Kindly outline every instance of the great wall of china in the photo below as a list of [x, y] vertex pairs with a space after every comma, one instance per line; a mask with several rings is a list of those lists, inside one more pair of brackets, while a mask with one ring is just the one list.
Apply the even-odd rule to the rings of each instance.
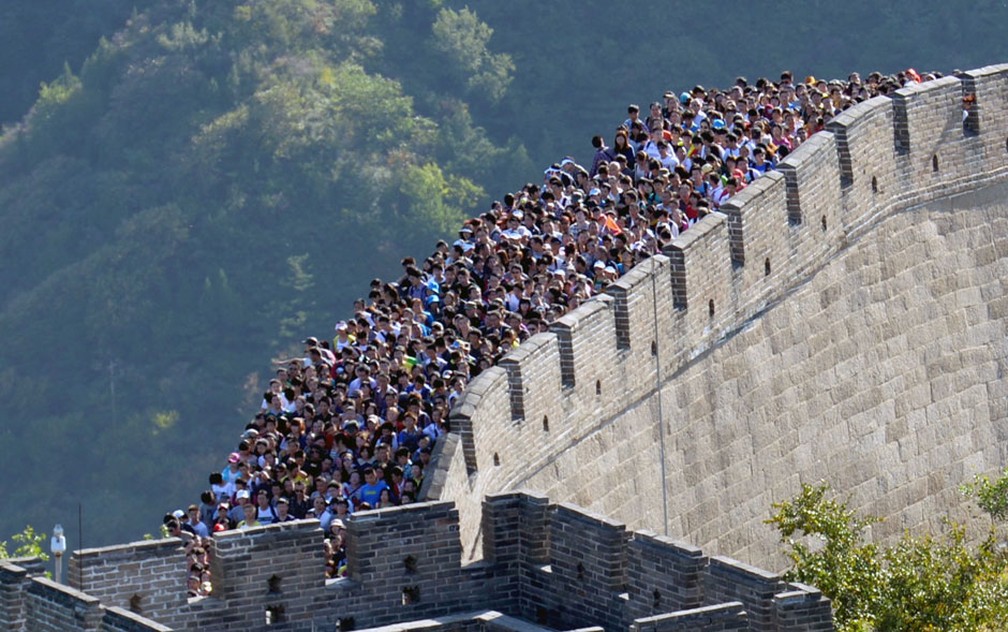
[[[978, 472], [993, 472], [1006, 464], [1008, 425], [1006, 318], [1008, 302], [1008, 64], [976, 69], [875, 98], [848, 109], [766, 175], [684, 234], [662, 255], [634, 268], [599, 297], [571, 312], [476, 378], [451, 416], [453, 435], [438, 444], [418, 505], [361, 514], [349, 521], [350, 578], [325, 581], [315, 520], [214, 536], [214, 598], [186, 600], [184, 562], [177, 539], [74, 552], [67, 588], [41, 578], [36, 560], [0, 564], [0, 624], [15, 630], [338, 629], [569, 629], [586, 626], [657, 631], [695, 629], [830, 630], [829, 605], [814, 588], [786, 584], [774, 570], [782, 566], [775, 534], [764, 522], [772, 502], [794, 496], [801, 482], [827, 481], [850, 494], [853, 507], [888, 517], [875, 535], [938, 525], [941, 517], [966, 511], [957, 487]], [[974, 105], [964, 117], [965, 95], [975, 95]]]
[[[781, 565], [774, 531], [764, 524], [772, 502], [792, 497], [803, 483], [824, 480], [852, 495], [852, 506], [889, 517], [882, 534], [923, 526], [939, 527], [941, 517], [964, 505], [956, 489], [978, 472], [991, 472], [1006, 464], [1008, 425], [1005, 396], [1008, 226], [1004, 181], [1008, 165], [1008, 67], [998, 65], [948, 77], [867, 101], [846, 111], [782, 162], [778, 171], [760, 179], [676, 241], [666, 254], [630, 271], [600, 298], [570, 313], [474, 381], [450, 420], [461, 438], [459, 453], [442, 454], [430, 498], [452, 498], [459, 504], [467, 553], [478, 556], [478, 504], [485, 493], [527, 486], [626, 522], [631, 527], [665, 532], [662, 486], [667, 489], [668, 535], [772, 569]], [[964, 121], [963, 94], [975, 94], [978, 106]]]

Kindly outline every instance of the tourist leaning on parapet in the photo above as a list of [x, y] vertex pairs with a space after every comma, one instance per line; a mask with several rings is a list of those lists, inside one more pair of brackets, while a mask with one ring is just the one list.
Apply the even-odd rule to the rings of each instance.
[[281, 497], [276, 500], [276, 523], [282, 523], [297, 520], [294, 516], [289, 513], [289, 502], [287, 498]]
[[209, 530], [206, 525], [201, 519], [199, 506], [195, 504], [190, 504], [187, 510], [187, 516], [183, 524], [189, 528], [196, 535], [200, 537], [209, 537]]
[[231, 520], [229, 513], [231, 508], [229, 503], [225, 502], [221, 502], [218, 506], [214, 519], [214, 525], [212, 531], [215, 533], [221, 531], [233, 529], [237, 523]]
[[212, 491], [215, 495], [218, 502], [232, 502], [235, 491], [235, 484], [231, 481], [225, 482], [221, 472], [212, 472], [209, 477], [209, 482]]
[[[231, 522], [237, 524], [246, 518], [244, 507], [251, 504], [249, 490], [245, 489], [239, 489], [235, 494], [235, 500], [236, 504], [230, 509], [228, 516]], [[239, 486], [244, 487], [244, 481], [238, 479]]]
[[243, 513], [243, 519], [238, 523], [236, 528], [240, 530], [245, 530], [251, 528], [260, 526], [261, 524], [257, 519], [257, 513], [255, 505], [249, 503], [241, 506]]
[[270, 499], [270, 492], [265, 489], [259, 489], [256, 493], [256, 501], [255, 505], [256, 515], [256, 520], [259, 524], [266, 525], [272, 524], [278, 520], [277, 512]]

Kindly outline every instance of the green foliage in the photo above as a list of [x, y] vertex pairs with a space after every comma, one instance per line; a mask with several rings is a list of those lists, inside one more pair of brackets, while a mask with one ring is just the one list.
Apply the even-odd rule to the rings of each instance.
[[[331, 0], [324, 2], [309, 0], [247, 0], [235, 5], [231, 13], [219, 16], [220, 20], [213, 23], [215, 27], [230, 33], [234, 38], [234, 43], [261, 58], [267, 58], [279, 50], [296, 53], [325, 49], [332, 51], [335, 55], [357, 58], [366, 54], [381, 44], [365, 32], [369, 18], [374, 15], [377, 7], [369, 0]], [[207, 11], [223, 10], [231, 3], [220, 3], [220, 7], [207, 5]]]
[[871, 620], [871, 614], [879, 599], [879, 581], [883, 570], [876, 546], [863, 541], [865, 528], [880, 520], [872, 517], [860, 518], [842, 502], [825, 497], [830, 487], [825, 484], [814, 486], [805, 484], [797, 498], [773, 504], [776, 512], [769, 522], [777, 527], [781, 535], [781, 539], [788, 547], [787, 554], [793, 565], [788, 578], [816, 586], [832, 599], [836, 620], [843, 624], [863, 620]]
[[124, 26], [134, 10], [144, 11], [160, 0], [103, 0], [99, 3], [88, 0], [34, 0], [30, 2], [9, 2], [0, 7], [0, 92], [4, 97], [0, 102], [0, 123], [14, 123], [26, 113], [37, 98], [40, 84], [52, 82], [67, 64], [76, 71], [102, 37], [108, 37]]
[[36, 113], [34, 117], [35, 122], [43, 122], [57, 114], [59, 109], [70, 101], [71, 97], [81, 90], [81, 81], [73, 74], [68, 65], [65, 65], [61, 76], [49, 84], [42, 83], [36, 103]]
[[438, 165], [433, 162], [418, 166], [413, 164], [406, 168], [400, 180], [400, 191], [404, 197], [412, 202], [413, 214], [418, 220], [431, 224], [438, 232], [446, 233], [459, 225], [465, 218], [465, 209], [471, 206], [484, 192], [467, 179], [458, 177], [446, 177]]
[[874, 517], [861, 518], [843, 502], [826, 496], [831, 491], [827, 484], [806, 485], [795, 499], [773, 504], [776, 512], [768, 522], [776, 526], [793, 565], [784, 578], [814, 585], [832, 600], [836, 629], [848, 632], [862, 630], [996, 630], [1008, 619], [1008, 558], [997, 543], [996, 533], [992, 530], [978, 546], [969, 544], [964, 526], [949, 523], [942, 535], [917, 537], [906, 534], [892, 547], [879, 547], [865, 541], [865, 528], [879, 520]]
[[65, 64], [62, 74], [51, 82], [41, 84], [38, 97], [32, 110], [31, 125], [28, 130], [29, 137], [35, 144], [34, 153], [40, 154], [65, 146], [66, 140], [80, 138], [76, 128], [80, 121], [78, 113], [82, 108], [79, 102], [83, 93], [81, 80]]
[[487, 48], [494, 30], [479, 18], [475, 13], [467, 7], [458, 12], [444, 7], [438, 13], [432, 28], [434, 48], [445, 55], [458, 78], [463, 81], [470, 92], [480, 94], [492, 102], [497, 102], [503, 97], [511, 81], [515, 67], [510, 55], [505, 53], [494, 54]]
[[972, 483], [968, 483], [961, 486], [962, 493], [974, 499], [977, 503], [990, 517], [993, 522], [1002, 522], [1008, 519], [1008, 468], [1005, 468], [1000, 476], [993, 481], [986, 475], [977, 474]]
[[876, 628], [886, 630], [969, 630], [998, 629], [1008, 618], [1008, 564], [1003, 551], [998, 549], [993, 533], [977, 547], [967, 543], [965, 528], [950, 523], [940, 537], [928, 535], [919, 538], [906, 535], [894, 546], [884, 551], [885, 574], [882, 583], [883, 590], [876, 613]]
[[45, 533], [36, 532], [31, 525], [27, 525], [20, 533], [14, 534], [11, 538], [15, 546], [14, 551], [8, 551], [8, 543], [5, 541], [0, 541], [0, 559], [11, 557], [19, 558], [28, 557], [36, 557], [44, 561], [48, 560], [49, 556], [45, 551], [47, 537]]
[[[267, 359], [311, 332], [326, 331], [370, 277], [392, 275], [402, 254], [421, 255], [476, 208], [508, 156], [524, 156], [490, 140], [470, 118], [466, 85], [432, 85], [453, 108], [419, 110], [399, 71], [382, 74], [369, 64], [390, 34], [375, 29], [377, 5], [367, 0], [246, 0], [235, 4], [196, 0], [184, 3], [157, 2], [123, 18], [124, 29], [100, 40], [94, 52], [45, 84], [28, 117], [0, 137], [0, 255], [7, 264], [0, 273], [0, 394], [7, 410], [0, 434], [4, 445], [26, 446], [18, 458], [0, 461], [0, 472], [10, 485], [5, 501], [20, 511], [0, 520], [0, 532], [16, 527], [8, 520], [50, 520], [83, 504], [86, 523], [91, 509], [114, 504], [118, 509], [86, 529], [103, 543], [126, 540], [153, 529], [145, 519], [160, 514], [159, 504], [185, 505], [206, 485], [206, 476], [235, 445], [226, 425], [240, 422], [255, 403]], [[178, 454], [190, 465], [173, 474], [171, 494], [164, 494], [164, 454]], [[425, 47], [438, 6], [429, 6], [411, 42]], [[137, 446], [157, 445], [155, 453], [139, 459]]]

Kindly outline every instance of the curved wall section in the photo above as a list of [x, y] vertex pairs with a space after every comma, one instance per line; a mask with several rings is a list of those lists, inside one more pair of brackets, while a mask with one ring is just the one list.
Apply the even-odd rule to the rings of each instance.
[[[1008, 187], [998, 187], [889, 217], [776, 306], [665, 382], [663, 400], [670, 535], [771, 568], [778, 565], [776, 533], [761, 522], [769, 516], [771, 503], [795, 495], [801, 482], [830, 481], [841, 493], [851, 493], [852, 506], [889, 517], [881, 535], [923, 526], [939, 529], [941, 517], [963, 507], [956, 487], [976, 474], [1005, 465], [1008, 442], [1006, 318], [1008, 314], [1008, 205], [1004, 200]], [[663, 524], [657, 397], [651, 397], [623, 412], [571, 449], [558, 451], [553, 462], [517, 483], [570, 499], [633, 524], [659, 528]]]
[[[984, 68], [905, 89], [852, 107], [786, 159], [777, 173], [762, 178], [679, 238], [665, 253], [633, 269], [597, 299], [573, 311], [476, 379], [450, 419], [460, 441], [441, 451], [426, 496], [455, 499], [460, 509], [463, 543], [470, 558], [479, 550], [479, 504], [483, 494], [526, 486], [616, 517], [634, 528], [650, 528], [756, 564], [775, 566], [777, 543], [763, 522], [773, 501], [794, 495], [801, 482], [825, 479], [850, 492], [857, 507], [892, 517], [881, 529], [892, 531], [927, 523], [960, 505], [955, 488], [975, 472], [992, 470], [1005, 463], [1005, 315], [1008, 303], [1001, 278], [1008, 278], [1008, 183], [1008, 65]], [[962, 96], [976, 94], [976, 110], [964, 121]]]

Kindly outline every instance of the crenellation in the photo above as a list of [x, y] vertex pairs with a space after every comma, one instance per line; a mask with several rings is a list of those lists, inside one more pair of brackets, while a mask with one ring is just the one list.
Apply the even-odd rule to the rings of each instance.
[[[824, 131], [814, 135], [785, 158], [777, 167], [785, 179], [788, 209], [789, 237], [783, 250], [769, 253], [765, 261], [770, 272], [766, 275], [774, 284], [787, 286], [787, 278], [805, 276], [843, 246], [842, 216], [836, 202], [841, 196], [840, 165], [837, 156], [836, 138], [832, 132]], [[787, 268], [780, 266], [781, 259], [788, 259]], [[827, 229], [822, 231], [822, 221], [825, 217]]]
[[[476, 444], [484, 448], [499, 435], [487, 435], [486, 428], [494, 429], [496, 425], [495, 420], [501, 410], [508, 410], [510, 423], [510, 397], [507, 372], [503, 367], [495, 366], [484, 371], [471, 382], [462, 398], [451, 411], [449, 421], [452, 429], [460, 434], [467, 468], [470, 474], [478, 470]], [[487, 466], [491, 465], [492, 460], [480, 460]], [[481, 435], [477, 441], [477, 434]]]
[[29, 572], [26, 568], [9, 560], [0, 560], [0, 627], [7, 629], [19, 629], [25, 624], [24, 593], [27, 588]]
[[999, 64], [963, 72], [961, 76], [965, 85], [971, 85], [976, 98], [974, 106], [977, 116], [980, 143], [983, 148], [980, 158], [986, 161], [992, 161], [997, 157], [1008, 157], [1008, 132], [1008, 115], [997, 104], [1008, 101], [1008, 64]]
[[[627, 340], [621, 348], [628, 350], [648, 353], [648, 342], [653, 339], [656, 326], [662, 332], [660, 316], [657, 324], [653, 313], [656, 297], [658, 303], [662, 304], [662, 299], [668, 292], [669, 283], [652, 283], [654, 277], [661, 277], [669, 274], [667, 258], [662, 255], [657, 255], [633, 268], [615, 282], [606, 288], [605, 292], [614, 298], [617, 306], [617, 329], [624, 328], [624, 334], [617, 332], [617, 337], [623, 336]], [[620, 310], [625, 312], [623, 316], [619, 314]], [[624, 324], [619, 324], [622, 318]]]
[[[730, 609], [740, 620], [771, 621], [800, 626], [829, 612], [829, 603], [814, 588], [781, 584], [775, 593], [763, 589], [766, 578], [777, 577], [727, 560], [725, 569], [714, 568], [722, 561], [707, 557], [699, 548], [648, 532], [632, 532], [621, 522], [568, 503], [552, 503], [542, 494], [521, 491], [492, 494], [483, 498], [483, 561], [463, 566], [458, 511], [453, 502], [428, 502], [357, 513], [346, 521], [348, 577], [326, 581], [321, 565], [310, 563], [321, 544], [321, 533], [314, 519], [214, 534], [214, 549], [222, 561], [216, 566], [214, 597], [188, 599], [174, 614], [154, 620], [38, 576], [10, 563], [0, 563], [0, 587], [7, 596], [11, 585], [25, 586], [18, 596], [3, 600], [5, 621], [11, 630], [141, 632], [167, 632], [173, 629], [217, 631], [275, 629], [266, 623], [267, 611], [284, 630], [368, 628], [445, 630], [475, 619], [503, 630], [577, 629], [622, 630], [647, 616], [692, 623], [694, 630], [721, 630], [724, 617], [696, 618], [697, 609], [724, 613], [723, 595], [734, 595]], [[105, 555], [121, 568], [131, 558], [175, 552], [175, 541], [158, 548], [141, 543], [87, 550], [83, 556], [101, 567]], [[126, 592], [143, 588], [126, 576], [121, 581]], [[752, 629], [828, 630], [832, 627], [774, 627]], [[28, 613], [15, 621], [9, 616], [12, 604]]]
[[403, 618], [401, 609], [406, 608], [411, 619], [445, 612], [446, 608], [461, 609], [462, 598], [461, 551], [458, 526], [458, 512], [450, 501], [382, 509], [354, 516], [347, 524], [347, 557], [350, 579], [356, 581], [361, 588], [354, 603], [367, 604], [372, 613], [355, 615], [359, 625], [379, 625]]
[[418, 493], [417, 500], [423, 501], [446, 497], [455, 497], [464, 493], [462, 488], [467, 487], [467, 478], [463, 479], [460, 474], [465, 472], [465, 465], [460, 442], [460, 435], [456, 432], [450, 432], [437, 441], [431, 455], [431, 459], [425, 472], [424, 479]]
[[[778, 253], [788, 252], [790, 215], [784, 174], [779, 171], [769, 171], [721, 206], [721, 211], [727, 216], [734, 268], [732, 277], [733, 311], [730, 316], [732, 320], [747, 319], [765, 307], [769, 301], [779, 295], [783, 288], [772, 281], [765, 272], [764, 262]], [[790, 260], [777, 257], [776, 266], [784, 278], [793, 278]]]
[[[99, 599], [65, 585], [59, 584], [43, 576], [34, 576], [26, 589], [24, 605], [26, 624], [31, 629], [39, 629], [56, 632], [66, 630], [97, 630], [101, 624], [102, 608]], [[43, 625], [33, 626], [31, 622], [39, 622]]]
[[[717, 226], [719, 213], [690, 228], [667, 252], [669, 256], [668, 295], [662, 317], [650, 324], [668, 323], [674, 335], [655, 341], [650, 353], [657, 355], [661, 375], [676, 375], [686, 363], [694, 362], [767, 308], [775, 304], [793, 284], [822, 266], [822, 260], [833, 257], [883, 218], [899, 209], [899, 205], [911, 201], [895, 171], [893, 142], [876, 142], [880, 129], [892, 128], [894, 117], [891, 100], [882, 98], [855, 108], [836, 119], [836, 133], [818, 134], [781, 166], [784, 188], [782, 210], [778, 211], [787, 236], [767, 249], [787, 263], [778, 266], [769, 256], [750, 270], [773, 280], [765, 296], [752, 298], [738, 283], [724, 282], [724, 276], [737, 282], [739, 270], [732, 266], [728, 237], [732, 230], [725, 231], [724, 250], [729, 256], [718, 256], [719, 247], [698, 248], [697, 253], [709, 260], [692, 259], [682, 245], [705, 238], [710, 225]], [[712, 469], [702, 461], [693, 466], [701, 468], [699, 477], [684, 476], [687, 485], [706, 482], [727, 484], [735, 498], [714, 502], [706, 498], [689, 507], [685, 515], [668, 515], [669, 524], [700, 530], [707, 541], [717, 541], [752, 551], [747, 539], [763, 530], [744, 527], [714, 536], [722, 522], [705, 517], [712, 511], [723, 511], [744, 521], [753, 511], [755, 499], [739, 504], [734, 502], [745, 497], [745, 479], [768, 480], [762, 472], [745, 465], [748, 447], [738, 440], [729, 449], [736, 463]], [[797, 349], [793, 340], [782, 338], [771, 346], [772, 353], [785, 355], [797, 362], [811, 362], [822, 368], [832, 366], [838, 348], [846, 359], [857, 352], [856, 340], [867, 322], [863, 319], [861, 323], [847, 322], [844, 342], [833, 333], [826, 336], [806, 330]], [[774, 397], [786, 396], [791, 408], [804, 400], [816, 401], [815, 406], [839, 406], [841, 419], [853, 415], [866, 419], [858, 410], [866, 388], [874, 401], [881, 387], [842, 383], [826, 391], [809, 390], [807, 383], [782, 385], [787, 380], [776, 380]], [[574, 498], [593, 497], [581, 483], [556, 483], [569, 480], [578, 466], [557, 451], [569, 449], [571, 435], [565, 435], [553, 445], [553, 467], [541, 467], [542, 446], [531, 454], [537, 459], [524, 481], [550, 481], [543, 489], [570, 494]], [[790, 460], [802, 447], [798, 445], [795, 430], [769, 440], [754, 435], [751, 451], [777, 461]], [[629, 294], [618, 284], [614, 289], [614, 321], [620, 330], [615, 343], [633, 349]], [[839, 286], [823, 294], [823, 314], [842, 308], [879, 312], [861, 293], [841, 295]], [[649, 380], [655, 375], [644, 365], [628, 356], [616, 360], [617, 373], [630, 379], [631, 388], [619, 390], [624, 403], [638, 401], [632, 376]], [[619, 513], [641, 505], [622, 500], [629, 488], [621, 482], [615, 490], [597, 497], [601, 505]], [[744, 375], [734, 378], [738, 392], [745, 397], [759, 397], [753, 378]], [[701, 442], [689, 452], [717, 451], [721, 437], [714, 434], [701, 434]], [[609, 435], [609, 431], [582, 442], [593, 458], [611, 462], [607, 455], [598, 453], [600, 439]], [[847, 159], [851, 177], [842, 190], [841, 161], [829, 159], [834, 150]], [[959, 191], [977, 181], [972, 176], [942, 188], [942, 195]], [[710, 414], [711, 407], [689, 405], [685, 423], [699, 415]], [[807, 456], [802, 459], [819, 476], [831, 470]], [[477, 472], [476, 489], [492, 491], [495, 485]], [[637, 481], [631, 493], [655, 495], [656, 490]], [[927, 249], [921, 244], [910, 244], [910, 258], [924, 257]], [[881, 446], [878, 432], [860, 433], [856, 437]], [[571, 361], [560, 359], [561, 370], [569, 373], [560, 380], [571, 383]], [[916, 107], [911, 99], [907, 104], [907, 138]], [[917, 346], [926, 342], [926, 327], [922, 327], [910, 344]], [[881, 381], [888, 391], [902, 383], [897, 375]], [[603, 428], [609, 415], [593, 416], [587, 422]], [[741, 230], [736, 237], [744, 253], [750, 238]], [[888, 298], [890, 294], [877, 292], [878, 284], [871, 287], [873, 301]], [[778, 478], [786, 488], [801, 479], [792, 475]], [[743, 195], [733, 201], [741, 208], [754, 204]], [[893, 406], [875, 405], [867, 409], [893, 412]], [[712, 298], [704, 293], [727, 292], [727, 299]], [[603, 397], [603, 380], [596, 381], [596, 394]], [[736, 229], [743, 229], [743, 212], [739, 209]], [[702, 395], [697, 401], [713, 401], [714, 392]], [[655, 512], [645, 510], [638, 519], [649, 519]], [[801, 224], [793, 221], [796, 207], [801, 213]], [[682, 479], [682, 474], [673, 471], [668, 481]], [[671, 408], [674, 418], [682, 415], [683, 408]], [[762, 415], [758, 423], [772, 423], [772, 418]], [[840, 465], [842, 456], [825, 461]], [[892, 259], [890, 267], [897, 268], [902, 261]], [[655, 412], [651, 401], [641, 408]], [[565, 340], [563, 346], [573, 349], [573, 341]], [[779, 405], [774, 408], [781, 412], [789, 408]], [[646, 283], [646, 279], [636, 279], [638, 286]], [[758, 187], [749, 196], [758, 198]], [[651, 446], [640, 456], [651, 455]], [[705, 284], [709, 277], [723, 277]], [[714, 374], [720, 374], [719, 367], [711, 367]], [[562, 427], [570, 427], [570, 421], [563, 421]], [[701, 300], [689, 298], [701, 294]], [[842, 204], [833, 203], [839, 196]], [[969, 319], [978, 315], [967, 313]]]
[[638, 618], [675, 610], [687, 610], [701, 606], [703, 602], [703, 572], [708, 563], [708, 559], [699, 548], [647, 531], [638, 531], [627, 544], [629, 597], [628, 609], [630, 616]]
[[832, 611], [829, 600], [824, 598], [821, 591], [813, 587], [799, 583], [788, 583], [787, 590], [774, 596], [773, 600], [774, 614], [774, 622], [779, 632], [822, 632], [833, 630]]
[[544, 431], [541, 421], [544, 417], [558, 419], [562, 418], [561, 393], [560, 349], [556, 333], [549, 332], [534, 335], [500, 361], [499, 365], [507, 371], [511, 406], [511, 416], [516, 425], [506, 438], [507, 444], [498, 451], [503, 459], [506, 452], [510, 467], [515, 465], [517, 456], [521, 453], [535, 448], [540, 442]]
[[[304, 618], [311, 612], [311, 603], [300, 599], [301, 595], [320, 590], [324, 583], [324, 561], [322, 553], [321, 532], [317, 520], [309, 519], [247, 529], [222, 532], [215, 534], [211, 551], [211, 567], [214, 578], [214, 597], [226, 601], [230, 610], [234, 609], [242, 613], [241, 619], [248, 625], [257, 624], [264, 620], [266, 607], [282, 610], [285, 617], [293, 619]], [[245, 607], [232, 608], [232, 602], [241, 604], [243, 600], [253, 600]]]
[[129, 609], [130, 599], [137, 595], [141, 597], [145, 616], [165, 619], [185, 605], [185, 596], [177, 587], [185, 585], [187, 569], [181, 540], [176, 537], [132, 543], [125, 546], [92, 548], [75, 551], [68, 561], [67, 577], [70, 585], [99, 599], [104, 604]]
[[779, 574], [756, 568], [742, 562], [722, 556], [714, 556], [710, 558], [705, 579], [705, 596], [708, 601], [739, 601], [744, 605], [753, 627], [757, 629], [773, 629], [773, 597], [785, 587]]
[[622, 524], [562, 502], [550, 512], [550, 562], [553, 582], [566, 597], [564, 607], [557, 610], [568, 613], [569, 618], [561, 618], [573, 626], [578, 621], [602, 626], [608, 629], [616, 629], [623, 618], [622, 608], [623, 602], [616, 602], [616, 596], [623, 591], [626, 580], [626, 545], [630, 535]]
[[769, 223], [776, 229], [780, 218], [774, 214], [787, 218], [785, 212], [788, 208], [783, 176], [779, 171], [769, 170], [764, 175], [754, 181], [723, 204], [720, 211], [728, 217], [731, 245], [731, 259], [736, 266], [744, 266], [747, 261], [747, 250], [756, 250], [749, 256], [753, 260], [763, 260], [759, 256], [767, 247], [759, 241], [768, 237], [763, 231], [763, 227]]
[[957, 77], [949, 76], [922, 84], [906, 87], [896, 91], [892, 98], [897, 129], [905, 128], [906, 146], [898, 163], [900, 185], [909, 200], [932, 196], [931, 190], [942, 187], [950, 179], [957, 179], [972, 176], [977, 163], [967, 160], [967, 146], [980, 144], [979, 138], [965, 135], [963, 124], [963, 82]]
[[[848, 238], [854, 233], [867, 228], [869, 220], [888, 207], [902, 189], [897, 173], [894, 137], [894, 116], [893, 101], [886, 97], [878, 96], [853, 106], [830, 121], [825, 128], [835, 136], [841, 177], [841, 191], [840, 206], [843, 210], [842, 221], [843, 229]], [[820, 226], [825, 215], [814, 220], [815, 225]], [[829, 231], [828, 219], [823, 231]]]
[[557, 337], [560, 356], [564, 425], [550, 424], [551, 432], [573, 432], [577, 437], [585, 434], [584, 427], [592, 427], [590, 420], [613, 412], [613, 399], [596, 395], [596, 381], [603, 393], [612, 392], [617, 386], [620, 376], [611, 370], [612, 362], [619, 359], [615, 326], [614, 297], [603, 293], [595, 299], [578, 307], [551, 324], [550, 329]]
[[[672, 292], [685, 294], [684, 304], [685, 310], [677, 313], [678, 324], [675, 335], [662, 342], [665, 356], [680, 366], [701, 348], [720, 337], [722, 331], [719, 323], [729, 322], [730, 306], [732, 302], [731, 282], [733, 271], [731, 261], [727, 217], [722, 213], [716, 212], [707, 216], [675, 240], [668, 249], [671, 254], [670, 266], [675, 262], [671, 274], [675, 286]], [[681, 345], [682, 340], [696, 341], [694, 345]], [[711, 302], [714, 307], [714, 316], [709, 315]], [[672, 372], [670, 366], [664, 374], [669, 376]]]

